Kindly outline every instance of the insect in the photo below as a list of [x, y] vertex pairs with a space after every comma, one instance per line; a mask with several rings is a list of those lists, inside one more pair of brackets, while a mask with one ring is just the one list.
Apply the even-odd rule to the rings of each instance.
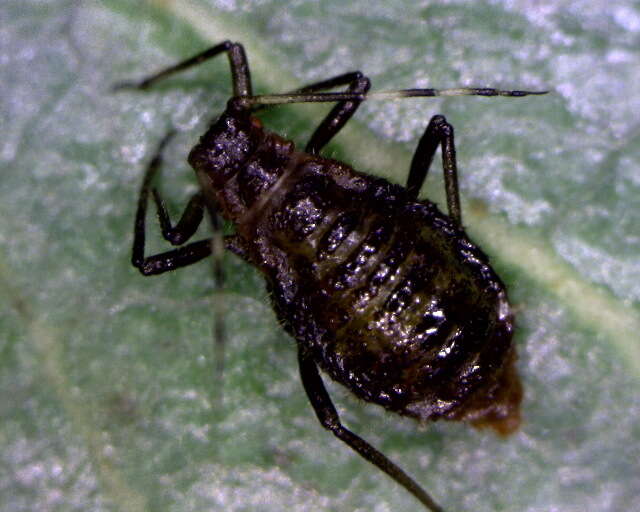
[[[399, 414], [423, 420], [462, 420], [506, 434], [517, 428], [522, 394], [512, 342], [513, 318], [503, 283], [491, 268], [487, 257], [468, 237], [462, 228], [453, 129], [442, 115], [432, 116], [414, 154], [405, 188], [357, 171], [344, 163], [320, 156], [321, 149], [337, 134], [365, 99], [452, 95], [523, 96], [541, 92], [467, 88], [445, 89], [411, 89], [369, 93], [370, 80], [359, 71], [347, 73], [283, 94], [253, 95], [247, 58], [241, 44], [226, 41], [139, 82], [125, 82], [117, 88], [147, 89], [161, 79], [222, 54], [228, 55], [234, 92], [224, 111], [189, 153], [188, 161], [196, 173], [200, 187], [174, 227], [153, 181], [159, 167], [165, 139], [148, 169], [142, 185], [135, 222], [132, 263], [145, 275], [154, 275], [190, 265], [213, 253], [210, 239], [187, 243], [208, 211], [212, 218], [219, 214], [235, 226], [235, 233], [224, 238], [225, 247], [262, 271], [277, 317], [297, 343], [301, 381], [321, 425], [410, 492], [430, 511], [443, 510], [422, 487], [380, 451], [343, 426], [322, 381], [319, 368], [361, 398]], [[292, 142], [266, 130], [254, 113], [263, 106], [302, 102], [335, 102], [335, 106], [317, 128], [302, 152]], [[437, 147], [441, 145], [448, 215], [418, 196]], [[149, 194], [155, 201], [163, 237], [181, 248], [145, 257], [145, 219]]]

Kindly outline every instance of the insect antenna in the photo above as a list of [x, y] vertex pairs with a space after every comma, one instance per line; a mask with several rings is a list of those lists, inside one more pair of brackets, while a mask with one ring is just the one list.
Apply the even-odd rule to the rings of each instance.
[[518, 97], [546, 94], [550, 91], [538, 91], [504, 90], [492, 88], [450, 88], [446, 89], [420, 88], [368, 92], [366, 93], [340, 92], [295, 92], [279, 94], [258, 95], [243, 97], [237, 97], [236, 100], [251, 106], [272, 105], [298, 103], [330, 102], [345, 101], [363, 101], [369, 99], [395, 99], [417, 97], [473, 96], [481, 96], [490, 97], [495, 96]]

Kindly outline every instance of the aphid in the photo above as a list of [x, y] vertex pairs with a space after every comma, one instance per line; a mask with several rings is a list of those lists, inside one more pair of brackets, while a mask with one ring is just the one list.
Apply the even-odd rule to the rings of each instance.
[[[359, 397], [399, 414], [423, 420], [453, 420], [491, 427], [505, 435], [517, 428], [522, 394], [512, 342], [513, 318], [503, 283], [490, 267], [487, 256], [469, 240], [462, 227], [452, 126], [440, 114], [432, 117], [415, 151], [405, 188], [354, 170], [344, 163], [319, 156], [320, 150], [336, 135], [365, 99], [452, 95], [521, 96], [545, 92], [503, 91], [492, 89], [414, 89], [369, 93], [370, 80], [359, 72], [350, 72], [285, 94], [253, 95], [247, 58], [241, 45], [226, 41], [137, 83], [123, 83], [118, 88], [146, 89], [159, 80], [225, 52], [231, 67], [233, 94], [223, 114], [215, 121], [189, 154], [188, 161], [195, 170], [201, 189], [189, 202], [179, 222], [173, 227], [159, 194], [152, 184], [160, 163], [161, 148], [147, 170], [141, 190], [135, 222], [132, 263], [145, 275], [159, 274], [195, 263], [212, 253], [212, 240], [201, 240], [161, 254], [144, 256], [146, 208], [150, 191], [156, 203], [163, 236], [174, 245], [184, 244], [195, 232], [207, 209], [213, 219], [218, 213], [235, 225], [235, 234], [225, 237], [225, 247], [262, 271], [279, 321], [297, 342], [301, 380], [321, 425], [400, 484], [432, 512], [442, 510], [413, 479], [378, 450], [343, 426], [322, 381], [318, 367]], [[302, 151], [295, 150], [294, 143], [266, 130], [252, 112], [263, 106], [299, 102], [336, 102]], [[442, 150], [448, 216], [432, 203], [417, 197], [439, 144]], [[344, 85], [345, 92], [325, 92]]]

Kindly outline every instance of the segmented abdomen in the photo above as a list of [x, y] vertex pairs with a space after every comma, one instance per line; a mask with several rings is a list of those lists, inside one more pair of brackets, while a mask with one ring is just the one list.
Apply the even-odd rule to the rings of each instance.
[[494, 385], [510, 353], [511, 317], [503, 286], [488, 265], [486, 256], [432, 203], [411, 201], [404, 188], [358, 173], [340, 162], [296, 153], [287, 174], [286, 183], [280, 183], [255, 224], [257, 258], [267, 277], [278, 316], [295, 337], [311, 347], [318, 362], [332, 377], [352, 389], [359, 396], [405, 414], [421, 417], [455, 417], [469, 397]]

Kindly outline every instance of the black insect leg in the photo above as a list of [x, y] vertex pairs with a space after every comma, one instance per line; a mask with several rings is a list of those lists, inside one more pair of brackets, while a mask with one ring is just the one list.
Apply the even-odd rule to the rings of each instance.
[[161, 152], [172, 135], [170, 132], [162, 141], [155, 156], [150, 163], [145, 174], [139, 197], [134, 227], [134, 237], [132, 255], [132, 263], [143, 275], [153, 275], [187, 266], [211, 255], [211, 247], [210, 240], [201, 240], [171, 251], [145, 257], [144, 252], [146, 233], [146, 212], [150, 192], [152, 192], [158, 209], [158, 214], [164, 237], [175, 245], [185, 242], [194, 234], [203, 217], [203, 202], [200, 194], [196, 194], [191, 200], [176, 227], [172, 227], [166, 210], [158, 192], [153, 186], [153, 181], [160, 167], [162, 160]]
[[[213, 254], [214, 287], [219, 291], [223, 288], [224, 280], [221, 261], [223, 246], [227, 245], [240, 255], [246, 258], [235, 234], [222, 238], [215, 205], [212, 203], [206, 204], [202, 193], [197, 193], [192, 197], [175, 227], [172, 224], [162, 198], [153, 183], [162, 163], [162, 151], [172, 135], [170, 132], [162, 141], [155, 156], [150, 163], [145, 174], [139, 197], [135, 223], [132, 262], [143, 275], [155, 275], [193, 264]], [[179, 245], [189, 240], [196, 231], [203, 219], [205, 208], [210, 212], [214, 234], [212, 238], [198, 241], [170, 251], [146, 257], [144, 256], [146, 212], [150, 192], [156, 203], [159, 220], [164, 238], [174, 245]], [[213, 390], [213, 402], [219, 404], [222, 399], [222, 383], [224, 367], [224, 348], [226, 337], [224, 324], [225, 308], [221, 301], [215, 301], [213, 305], [214, 323], [214, 353], [216, 384]]]
[[[345, 100], [337, 103], [316, 129], [305, 148], [305, 152], [312, 154], [318, 154], [321, 149], [341, 130], [346, 123], [353, 115], [363, 100]], [[314, 92], [323, 89], [331, 88], [348, 83], [347, 93], [365, 94], [369, 89], [371, 85], [370, 80], [359, 72], [351, 72], [328, 80], [307, 86], [299, 90], [301, 92]]]
[[361, 456], [384, 472], [417, 498], [425, 507], [433, 512], [444, 512], [423, 489], [397, 465], [390, 461], [387, 457], [364, 440], [350, 431], [341, 424], [339, 416], [324, 386], [316, 364], [301, 345], [299, 345], [298, 355], [301, 377], [305, 390], [319, 420], [323, 427], [329, 430], [339, 439], [348, 445]]
[[446, 197], [449, 215], [460, 227], [462, 224], [457, 175], [456, 157], [453, 128], [446, 120], [444, 116], [437, 115], [432, 117], [420, 141], [413, 157], [406, 187], [408, 192], [413, 198], [417, 197], [426, 177], [438, 145], [441, 145]]
[[207, 257], [211, 254], [211, 243], [209, 239], [205, 239], [187, 245], [174, 250], [146, 257], [139, 265], [134, 264], [140, 271], [145, 276], [155, 275], [185, 267], [195, 263]]
[[232, 42], [227, 40], [208, 49], [194, 56], [158, 72], [138, 82], [124, 82], [116, 85], [113, 89], [125, 89], [129, 88], [140, 89], [147, 89], [159, 81], [177, 73], [193, 67], [221, 54], [226, 52], [228, 56], [232, 74], [233, 96], [252, 96], [252, 90], [250, 74], [247, 57], [241, 44]]
[[[362, 101], [361, 99], [355, 100], [351, 99], [338, 102], [316, 129], [305, 148], [305, 152], [316, 155], [342, 128], [353, 115]], [[329, 79], [314, 83], [292, 91], [287, 94], [311, 94], [319, 91], [331, 89], [343, 85], [349, 85], [346, 93], [364, 94], [371, 88], [370, 80], [359, 71], [353, 71]], [[266, 105], [255, 105], [252, 110], [258, 110]]]
[[158, 216], [163, 236], [168, 241], [173, 245], [181, 245], [191, 238], [201, 223], [204, 215], [204, 200], [201, 192], [194, 194], [188, 203], [178, 223], [173, 227], [169, 216], [163, 201], [157, 188], [153, 187], [151, 190], [156, 204]]
[[291, 92], [296, 93], [305, 93], [316, 92], [326, 90], [324, 91], [343, 85], [348, 85], [363, 77], [362, 71], [354, 71], [353, 72], [349, 72], [327, 79], [304, 86]]

